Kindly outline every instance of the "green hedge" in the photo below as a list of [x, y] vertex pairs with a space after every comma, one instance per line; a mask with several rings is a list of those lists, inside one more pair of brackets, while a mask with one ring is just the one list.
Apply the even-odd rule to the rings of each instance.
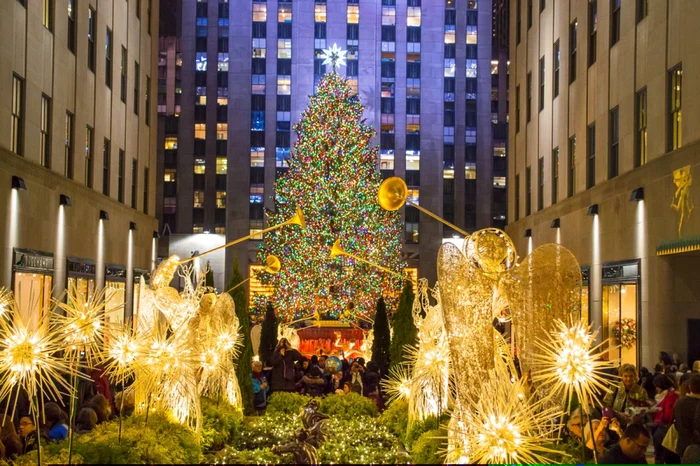
[[240, 451], [231, 447], [227, 447], [209, 458], [207, 458], [207, 463], [214, 464], [293, 464], [292, 456], [287, 454], [281, 456], [272, 452], [270, 448], [266, 448]]
[[[143, 426], [146, 419], [142, 416], [126, 418], [123, 423], [121, 444], [118, 438], [118, 422], [110, 422], [99, 425], [92, 432], [75, 436], [73, 443], [73, 463], [102, 464], [184, 464], [199, 463], [202, 459], [202, 449], [196, 435], [189, 428], [173, 423], [162, 414], [150, 414], [147, 427]], [[67, 463], [68, 451], [68, 438], [60, 442], [47, 444], [42, 450], [42, 463]], [[36, 451], [17, 459], [15, 464], [36, 464]]]
[[318, 451], [319, 455], [319, 461], [324, 464], [332, 463], [361, 464], [403, 464], [408, 462], [409, 458], [408, 454], [402, 449], [398, 440], [389, 429], [378, 424], [375, 419], [365, 416], [353, 418], [346, 418], [334, 417], [328, 420], [328, 428], [329, 436], [321, 445]]
[[408, 421], [408, 401], [400, 399], [392, 402], [378, 418], [378, 423], [389, 429], [395, 436], [403, 441], [406, 436]]
[[240, 432], [231, 445], [235, 450], [250, 450], [270, 448], [290, 441], [295, 438], [296, 431], [301, 428], [302, 424], [298, 414], [276, 413], [267, 413], [266, 415], [258, 417], [248, 417], [244, 419]]
[[444, 451], [447, 446], [447, 431], [443, 429], [433, 429], [424, 432], [419, 436], [413, 444], [413, 448], [411, 452], [411, 462], [417, 464], [443, 464], [444, 460]]
[[220, 450], [233, 441], [239, 431], [243, 420], [243, 416], [241, 410], [235, 408], [225, 401], [216, 402], [204, 397], [200, 399], [203, 416], [203, 423], [201, 432], [202, 440], [202, 448], [206, 451], [216, 451]]
[[302, 407], [306, 405], [311, 398], [311, 397], [292, 392], [275, 392], [269, 397], [266, 409], [266, 414], [276, 414], [278, 413], [298, 415]]
[[343, 395], [330, 395], [322, 399], [320, 411], [332, 417], [336, 417], [342, 419], [353, 419], [359, 417], [376, 417], [378, 414], [378, 409], [374, 401], [355, 393], [350, 393]]

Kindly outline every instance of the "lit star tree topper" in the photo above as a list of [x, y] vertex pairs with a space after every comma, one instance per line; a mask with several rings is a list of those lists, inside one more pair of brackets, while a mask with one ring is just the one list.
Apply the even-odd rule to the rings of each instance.
[[[378, 148], [369, 145], [376, 131], [363, 123], [363, 108], [344, 78], [336, 73], [328, 73], [322, 79], [295, 129], [298, 137], [289, 160], [289, 169], [276, 182], [275, 212], [267, 212], [267, 225], [277, 225], [293, 215], [297, 206], [303, 211], [307, 222], [306, 229], [282, 229], [266, 234], [260, 252], [261, 259], [273, 254], [280, 258], [283, 265], [279, 275], [261, 274], [260, 280], [275, 287], [272, 298], [283, 321], [288, 322], [317, 313], [336, 319], [342, 315], [351, 321], [362, 315], [371, 315], [379, 298], [384, 297], [390, 310], [401, 292], [401, 278], [345, 256], [330, 257], [331, 247], [336, 240], [350, 253], [400, 273], [404, 269], [401, 253], [402, 224], [398, 212], [383, 211], [377, 200], [377, 191], [382, 179], [377, 169]], [[255, 308], [263, 314], [266, 300], [258, 299]]]
[[346, 66], [346, 57], [347, 51], [342, 50], [335, 42], [332, 47], [323, 50], [323, 54], [319, 57], [324, 59], [323, 65], [332, 65], [333, 71], [341, 66]]

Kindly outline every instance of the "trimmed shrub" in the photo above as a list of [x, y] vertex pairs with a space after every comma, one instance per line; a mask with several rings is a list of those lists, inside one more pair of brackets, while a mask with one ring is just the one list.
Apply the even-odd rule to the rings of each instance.
[[298, 415], [302, 407], [306, 405], [311, 398], [308, 396], [301, 395], [293, 392], [275, 392], [269, 397], [266, 409], [266, 414], [276, 414], [280, 413], [287, 414]]
[[378, 409], [373, 400], [362, 396], [356, 393], [349, 393], [344, 395], [330, 395], [321, 400], [321, 404], [320, 411], [332, 417], [343, 419], [351, 419], [361, 417], [376, 417], [378, 414]]
[[270, 448], [265, 448], [250, 450], [239, 451], [227, 446], [226, 448], [214, 455], [207, 458], [207, 462], [211, 464], [293, 464], [293, 459], [290, 454], [278, 455], [272, 452]]
[[399, 439], [403, 442], [406, 436], [408, 421], [408, 402], [405, 400], [394, 400], [389, 406], [378, 418], [377, 422], [388, 429]]
[[[150, 414], [147, 427], [144, 416], [126, 418], [123, 423], [121, 444], [118, 438], [118, 422], [110, 422], [99, 425], [92, 432], [75, 436], [73, 443], [73, 461], [91, 464], [184, 464], [199, 463], [202, 459], [202, 450], [196, 435], [186, 427], [173, 423], [160, 413]], [[42, 462], [66, 464], [68, 455], [68, 438], [60, 442], [48, 444], [42, 451]], [[36, 464], [36, 451], [17, 459], [16, 464]]]
[[293, 414], [277, 413], [267, 413], [266, 415], [258, 417], [249, 417], [245, 418], [239, 434], [233, 442], [232, 447], [239, 451], [244, 450], [269, 449], [274, 446], [290, 442], [295, 438], [295, 434], [302, 426], [298, 413]]
[[205, 451], [214, 451], [221, 450], [226, 445], [232, 442], [240, 428], [243, 418], [241, 411], [235, 408], [225, 401], [216, 402], [207, 398], [201, 397], [201, 405], [203, 417], [203, 423], [201, 432], [202, 440], [202, 446]]
[[333, 417], [327, 421], [329, 436], [327, 440], [323, 442], [318, 450], [320, 462], [324, 464], [332, 463], [339, 464], [402, 464], [407, 462], [409, 458], [406, 452], [402, 450], [396, 438], [387, 428], [378, 424], [374, 418], [360, 417], [342, 419], [338, 417]]
[[442, 452], [446, 448], [447, 438], [447, 431], [443, 429], [433, 429], [425, 432], [420, 435], [413, 444], [413, 448], [411, 452], [411, 462], [417, 464], [443, 464], [444, 460], [444, 456]]

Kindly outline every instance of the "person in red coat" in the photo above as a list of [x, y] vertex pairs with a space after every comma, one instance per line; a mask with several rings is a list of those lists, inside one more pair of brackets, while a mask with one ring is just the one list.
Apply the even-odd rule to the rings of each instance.
[[655, 398], [656, 402], [655, 407], [659, 410], [654, 413], [653, 425], [652, 429], [653, 433], [654, 453], [656, 464], [673, 463], [678, 463], [680, 459], [675, 452], [672, 452], [662, 446], [663, 440], [673, 422], [673, 413], [674, 407], [679, 396], [675, 389], [675, 386], [672, 380], [664, 374], [659, 374], [654, 377], [653, 382], [656, 392]]
[[112, 412], [116, 412], [113, 399], [111, 392], [109, 380], [105, 374], [104, 370], [100, 366], [92, 370], [90, 374], [91, 378], [92, 378], [95, 394], [100, 394], [104, 396], [107, 400], [112, 409]]

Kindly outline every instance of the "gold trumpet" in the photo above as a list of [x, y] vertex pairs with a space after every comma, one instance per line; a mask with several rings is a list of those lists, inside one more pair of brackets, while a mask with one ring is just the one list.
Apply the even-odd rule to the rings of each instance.
[[[263, 268], [263, 272], [268, 273], [275, 275], [281, 270], [281, 265], [280, 261], [278, 257], [274, 255], [268, 255], [265, 260], [265, 267]], [[229, 289], [224, 293], [228, 293], [249, 281], [251, 277], [249, 276], [248, 278], [240, 282]]]
[[375, 267], [383, 271], [400, 277], [405, 280], [414, 281], [405, 275], [399, 272], [394, 271], [388, 268], [372, 262], [368, 260], [348, 252], [342, 248], [340, 243], [340, 239], [337, 239], [332, 246], [330, 255], [331, 259], [341, 255], [353, 258], [360, 262], [366, 263]]
[[296, 214], [288, 220], [280, 224], [268, 228], [261, 231], [232, 241], [223, 245], [197, 255], [179, 261], [177, 265], [181, 265], [221, 249], [224, 249], [242, 242], [251, 238], [254, 236], [261, 235], [280, 228], [286, 225], [299, 225], [304, 230], [306, 226], [305, 219], [303, 213], [298, 206], [296, 209]]
[[384, 210], [392, 211], [396, 211], [405, 204], [412, 206], [434, 219], [450, 227], [456, 231], [462, 234], [467, 238], [470, 234], [451, 223], [434, 214], [421, 206], [408, 200], [408, 188], [404, 180], [398, 177], [390, 177], [383, 181], [379, 188], [378, 197], [379, 203]]

